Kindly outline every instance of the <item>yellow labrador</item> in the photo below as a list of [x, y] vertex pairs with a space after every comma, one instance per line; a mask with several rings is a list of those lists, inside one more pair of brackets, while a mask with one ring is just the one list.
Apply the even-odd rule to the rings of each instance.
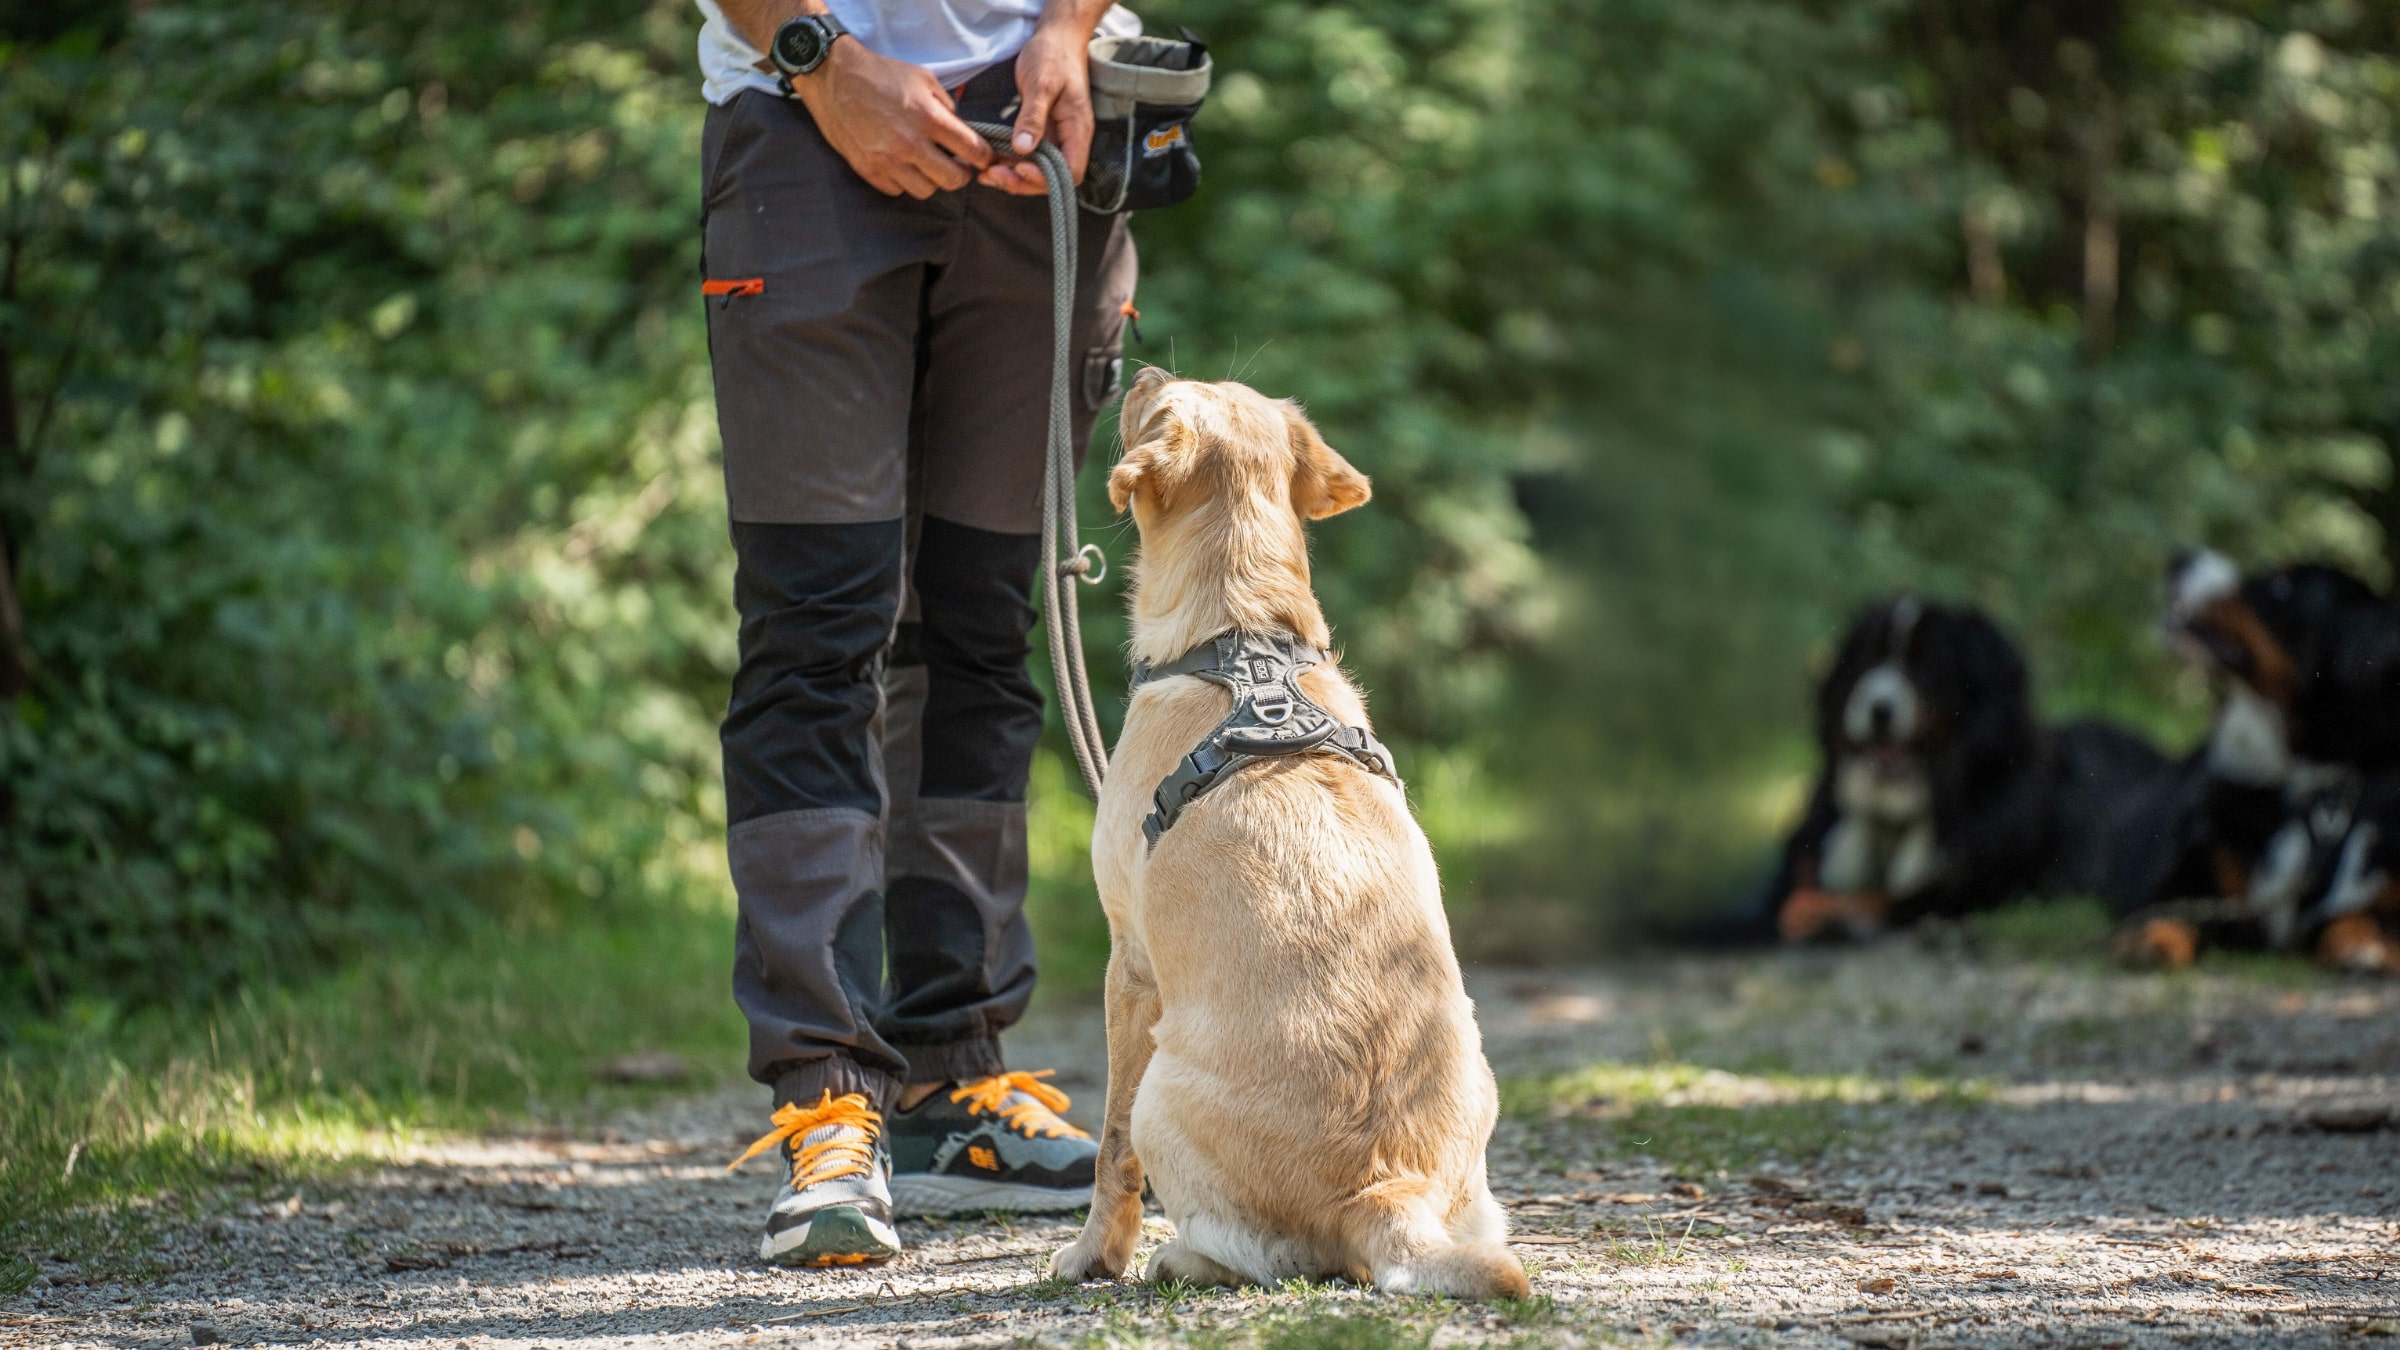
[[[1053, 1258], [1053, 1274], [1076, 1280], [1123, 1274], [1137, 1244], [1145, 1173], [1178, 1232], [1150, 1263], [1149, 1278], [1238, 1285], [1342, 1274], [1392, 1290], [1481, 1298], [1526, 1295], [1527, 1277], [1504, 1245], [1505, 1216], [1489, 1192], [1484, 1159], [1498, 1100], [1450, 940], [1431, 851], [1396, 784], [1337, 754], [1311, 753], [1253, 761], [1195, 800], [1151, 847], [1142, 827], [1156, 788], [1229, 713], [1229, 690], [1187, 674], [1147, 682], [1134, 695], [1097, 810], [1093, 861], [1113, 940], [1106, 985], [1109, 1074], [1095, 1198], [1082, 1235]], [[1113, 504], [1132, 511], [1141, 533], [1131, 641], [1136, 660], [1163, 666], [1227, 630], [1289, 634], [1322, 650], [1331, 640], [1311, 583], [1303, 524], [1366, 502], [1370, 483], [1327, 445], [1299, 408], [1235, 383], [1186, 382], [1146, 368], [1123, 400], [1126, 453], [1108, 480]], [[1340, 722], [1366, 727], [1362, 696], [1329, 661], [1299, 675], [1301, 691]]]

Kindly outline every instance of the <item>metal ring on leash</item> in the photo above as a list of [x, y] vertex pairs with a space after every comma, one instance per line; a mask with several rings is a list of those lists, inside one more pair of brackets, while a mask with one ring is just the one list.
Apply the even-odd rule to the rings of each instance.
[[[1075, 590], [1060, 583], [1064, 574], [1078, 574], [1089, 585], [1105, 574], [1105, 560], [1096, 545], [1080, 545], [1077, 538], [1074, 454], [1071, 405], [1072, 330], [1078, 243], [1078, 210], [1072, 172], [1061, 150], [1045, 141], [1030, 158], [1044, 174], [1049, 209], [1054, 301], [1053, 364], [1043, 500], [1042, 549], [1046, 564], [1042, 570], [1043, 599], [1051, 665], [1063, 719], [1082, 779], [1096, 799], [1105, 773], [1107, 752], [1083, 655]], [[1014, 127], [973, 121], [968, 125], [1002, 153], [1009, 150]]]

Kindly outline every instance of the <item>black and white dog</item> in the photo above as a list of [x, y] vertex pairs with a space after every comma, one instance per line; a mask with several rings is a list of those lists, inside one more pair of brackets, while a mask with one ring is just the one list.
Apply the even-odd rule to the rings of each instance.
[[1902, 598], [1870, 609], [1853, 624], [1817, 694], [1817, 736], [1824, 763], [1800, 825], [1787, 843], [1763, 911], [1786, 941], [1862, 936], [1924, 916], [1963, 914], [2030, 892], [2096, 890], [2128, 785], [2158, 777], [2168, 768], [2159, 752], [2133, 733], [2095, 722], [2045, 729], [2033, 714], [2025, 662], [2011, 641], [1981, 612]]
[[[2208, 944], [2295, 950], [2318, 945], [2331, 920], [2349, 911], [2335, 898], [2358, 892], [2379, 830], [2367, 824], [2371, 778], [2400, 769], [2400, 612], [2361, 579], [2329, 565], [2297, 564], [2246, 577], [2223, 555], [2206, 552], [2181, 555], [2170, 567], [2166, 630], [2176, 648], [2210, 674], [2219, 696], [2209, 740], [2182, 767], [2178, 792], [2163, 817], [2129, 836], [2107, 890], [2132, 915], [2116, 946], [2120, 957], [2141, 964], [2182, 965]], [[2350, 922], [2340, 964], [2357, 965], [2370, 945]], [[2351, 859], [2351, 881], [2339, 881], [2346, 851]]]

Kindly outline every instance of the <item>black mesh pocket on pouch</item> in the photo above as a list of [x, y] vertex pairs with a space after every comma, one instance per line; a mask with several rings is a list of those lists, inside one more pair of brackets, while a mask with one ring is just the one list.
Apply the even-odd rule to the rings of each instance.
[[1189, 124], [1200, 103], [1176, 105], [1137, 104], [1128, 116], [1097, 126], [1081, 198], [1085, 208], [1104, 214], [1172, 206], [1189, 198], [1197, 189], [1202, 171]]
[[1092, 82], [1096, 122], [1089, 163], [1078, 197], [1085, 209], [1101, 214], [1169, 207], [1190, 198], [1200, 183], [1200, 165], [1191, 125], [1205, 98], [1213, 67], [1204, 44], [1195, 41], [1140, 37], [1095, 39], [1091, 48]]

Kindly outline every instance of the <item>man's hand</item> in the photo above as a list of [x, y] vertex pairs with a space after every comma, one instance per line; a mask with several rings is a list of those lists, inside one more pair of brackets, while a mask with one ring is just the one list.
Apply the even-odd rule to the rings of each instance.
[[[1010, 149], [1020, 158], [992, 163], [978, 175], [983, 184], [1019, 195], [1042, 195], [1046, 182], [1039, 168], [1027, 158], [1045, 140], [1061, 147], [1076, 183], [1083, 181], [1095, 125], [1089, 90], [1088, 50], [1092, 31], [1105, 5], [1054, 3], [1017, 58], [1015, 74], [1021, 102]], [[1092, 10], [1088, 18], [1079, 10]]]
[[[939, 191], [958, 189], [994, 169], [994, 153], [987, 142], [958, 117], [951, 97], [926, 69], [878, 55], [853, 38], [834, 42], [822, 67], [791, 82], [829, 144], [869, 184], [883, 193], [924, 199]], [[1085, 94], [1084, 126], [1088, 142], [1090, 114]], [[1038, 192], [1041, 182], [1039, 171], [1030, 169]]]

